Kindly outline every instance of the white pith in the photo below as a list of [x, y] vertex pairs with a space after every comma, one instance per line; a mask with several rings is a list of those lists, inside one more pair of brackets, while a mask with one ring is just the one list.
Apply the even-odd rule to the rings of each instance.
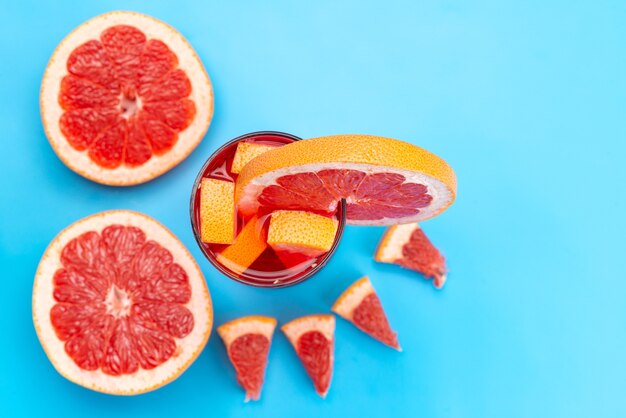
[[[198, 145], [209, 126], [213, 112], [213, 94], [210, 80], [202, 64], [193, 49], [180, 33], [168, 25], [151, 17], [131, 12], [112, 12], [93, 18], [77, 28], [60, 43], [53, 55], [45, 72], [42, 84], [40, 101], [41, 113], [47, 136], [55, 151], [69, 168], [97, 182], [114, 185], [126, 185], [142, 183], [162, 174], [180, 162]], [[189, 97], [196, 105], [196, 114], [190, 126], [178, 133], [178, 140], [172, 149], [162, 156], [153, 155], [147, 162], [139, 167], [130, 168], [123, 165], [114, 169], [107, 169], [99, 166], [89, 158], [87, 151], [77, 151], [69, 143], [61, 131], [59, 121], [64, 112], [59, 103], [59, 96], [61, 80], [67, 73], [67, 60], [74, 49], [89, 40], [98, 39], [102, 31], [112, 26], [121, 24], [135, 26], [145, 34], [148, 39], [157, 39], [163, 41], [178, 57], [178, 67], [186, 72], [192, 86], [192, 91]]]
[[337, 303], [332, 307], [332, 311], [344, 318], [350, 321], [352, 320], [354, 310], [363, 300], [367, 296], [375, 292], [375, 291], [369, 279], [367, 277], [360, 279], [348, 288], [338, 299]]
[[333, 342], [335, 326], [335, 319], [333, 315], [310, 315], [295, 319], [284, 325], [281, 328], [293, 346], [297, 348], [297, 343], [300, 337], [305, 333], [309, 331], [318, 331], [322, 333], [326, 339]]
[[375, 256], [375, 260], [380, 262], [393, 263], [403, 258], [403, 246], [408, 243], [413, 232], [421, 227], [416, 223], [408, 224], [394, 226], [385, 232], [380, 246]]
[[[361, 171], [367, 174], [382, 173], [396, 173], [405, 177], [405, 183], [417, 183], [425, 185], [428, 193], [433, 198], [430, 205], [421, 209], [417, 215], [401, 218], [385, 218], [378, 220], [347, 220], [347, 224], [358, 225], [392, 225], [423, 221], [436, 215], [452, 201], [453, 196], [445, 184], [434, 178], [418, 172], [389, 167], [368, 164], [346, 163], [318, 163], [287, 167], [269, 172], [256, 177], [247, 184], [238, 203], [243, 208], [253, 211], [258, 207], [258, 198], [265, 187], [277, 184], [276, 179], [283, 176], [308, 172], [316, 172], [328, 169], [344, 169]], [[334, 206], [328, 209], [333, 210]]]
[[[100, 213], [78, 221], [57, 235], [45, 252], [37, 269], [33, 291], [33, 320], [40, 341], [47, 355], [59, 373], [70, 380], [80, 385], [96, 391], [117, 394], [136, 394], [157, 388], [174, 379], [188, 367], [206, 344], [212, 324], [212, 306], [206, 283], [196, 263], [185, 247], [169, 230], [153, 219], [135, 212], [119, 210]], [[107, 226], [114, 224], [136, 226], [143, 230], [147, 239], [155, 241], [170, 251], [174, 260], [187, 272], [192, 293], [191, 300], [185, 305], [194, 315], [194, 327], [190, 334], [181, 339], [175, 338], [178, 353], [164, 363], [152, 370], [139, 369], [136, 373], [129, 375], [113, 376], [107, 375], [99, 370], [89, 371], [80, 368], [65, 351], [64, 344], [56, 335], [50, 319], [50, 311], [56, 302], [53, 296], [53, 274], [61, 267], [60, 256], [63, 249], [68, 242], [85, 232], [94, 231], [100, 233]]]
[[248, 334], [260, 334], [266, 337], [271, 342], [274, 330], [276, 326], [277, 322], [274, 318], [266, 317], [244, 317], [226, 323], [217, 328], [217, 331], [227, 347], [231, 345], [234, 340], [243, 335]]

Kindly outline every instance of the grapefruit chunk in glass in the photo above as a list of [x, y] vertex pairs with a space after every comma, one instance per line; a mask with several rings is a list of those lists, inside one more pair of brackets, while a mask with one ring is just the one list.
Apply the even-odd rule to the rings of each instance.
[[362, 331], [381, 342], [401, 352], [396, 333], [391, 329], [386, 315], [378, 297], [368, 277], [365, 276], [352, 284], [349, 288], [345, 290], [332, 307], [332, 311], [351, 322]]
[[205, 178], [201, 180], [200, 191], [200, 214], [201, 240], [206, 243], [231, 244], [235, 237], [235, 218], [234, 195], [234, 183], [229, 181], [209, 178]]
[[237, 380], [246, 392], [245, 401], [254, 400], [259, 400], [264, 380], [272, 337], [277, 321], [273, 318], [261, 316], [247, 316], [229, 322], [220, 326], [217, 330], [227, 348], [228, 356], [236, 371]]
[[332, 247], [335, 240], [338, 224], [338, 220], [308, 212], [300, 211], [286, 211], [280, 210], [272, 213], [269, 226], [267, 243], [277, 252], [286, 251], [286, 252], [303, 254], [309, 257], [316, 257], [329, 251]]
[[213, 111], [213, 98], [211, 82], [194, 50], [179, 32], [163, 22], [142, 14], [130, 12], [110, 12], [87, 21], [70, 33], [59, 45], [52, 55], [42, 81], [40, 105], [43, 124], [50, 143], [57, 154], [66, 165], [79, 174], [100, 183], [112, 185], [128, 185], [142, 183], [164, 173], [182, 161], [201, 141], [210, 124]]
[[36, 273], [33, 291], [33, 318], [38, 337], [51, 362], [61, 375], [80, 385], [99, 392], [128, 395], [146, 392], [164, 385], [178, 377], [196, 358], [208, 340], [212, 324], [212, 310], [210, 298], [202, 273], [182, 243], [163, 226], [147, 216], [134, 212], [121, 210], [100, 213], [76, 222], [59, 234], [45, 251]]
[[444, 160], [421, 148], [405, 142], [388, 138], [364, 135], [339, 135], [298, 141], [264, 153], [250, 161], [242, 170], [237, 179], [235, 200], [242, 213], [254, 213], [261, 208], [310, 211], [321, 213], [331, 213], [335, 211], [340, 200], [345, 198], [347, 205], [347, 223], [358, 225], [390, 225], [421, 221], [435, 216], [444, 211], [454, 201], [456, 194], [456, 178], [453, 170]]
[[237, 148], [232, 163], [231, 172], [235, 174], [239, 174], [245, 165], [248, 163], [254, 158], [264, 153], [277, 147], [279, 145], [272, 145], [242, 141], [237, 144]]
[[255, 216], [248, 220], [244, 227], [237, 236], [233, 244], [227, 247], [216, 256], [217, 261], [236, 273], [240, 274], [250, 267], [267, 248], [267, 243], [265, 239], [262, 222]]
[[325, 398], [330, 386], [333, 371], [334, 353], [334, 341], [335, 319], [333, 315], [320, 315], [305, 316], [295, 319], [284, 325], [281, 328], [294, 348], [307, 373], [312, 380], [316, 391], [323, 398]]
[[376, 261], [380, 262], [396, 264], [402, 267], [416, 271], [422, 274], [427, 278], [433, 279], [433, 283], [436, 288], [442, 288], [446, 281], [447, 275], [447, 271], [445, 263], [445, 259], [438, 249], [431, 242], [417, 223], [411, 224], [390, 226], [385, 232], [380, 242], [374, 257]]

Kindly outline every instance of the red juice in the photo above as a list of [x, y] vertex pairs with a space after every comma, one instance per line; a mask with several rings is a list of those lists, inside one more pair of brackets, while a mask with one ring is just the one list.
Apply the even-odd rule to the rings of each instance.
[[[233, 269], [221, 262], [218, 257], [229, 245], [206, 243], [201, 241], [200, 228], [201, 223], [200, 208], [200, 185], [203, 178], [208, 178], [236, 182], [238, 174], [231, 171], [233, 161], [239, 142], [244, 142], [274, 146], [281, 146], [301, 139], [288, 134], [277, 132], [258, 132], [239, 137], [229, 142], [215, 152], [206, 162], [195, 181], [191, 199], [191, 217], [195, 238], [208, 260], [219, 270], [230, 278], [249, 285], [264, 287], [280, 287], [294, 284], [303, 281], [322, 268], [335, 250], [343, 230], [345, 209], [343, 205], [338, 205], [337, 211], [318, 214], [337, 220], [338, 226], [333, 246], [329, 251], [315, 257], [308, 256], [300, 253], [283, 251], [277, 252], [269, 246], [245, 269]], [[269, 209], [260, 207], [256, 214], [245, 216], [236, 210], [236, 237], [240, 233], [246, 224], [252, 217], [256, 216], [258, 220], [254, 230], [260, 240], [266, 241], [271, 213]]]

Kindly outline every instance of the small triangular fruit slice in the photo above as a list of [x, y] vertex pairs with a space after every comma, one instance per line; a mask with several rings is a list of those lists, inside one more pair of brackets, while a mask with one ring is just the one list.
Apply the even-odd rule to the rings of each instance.
[[338, 222], [334, 219], [313, 213], [302, 211], [279, 210], [272, 213], [268, 233], [268, 244], [276, 251], [286, 251], [304, 254], [311, 257], [316, 257], [329, 251], [334, 243], [338, 226]]
[[243, 141], [238, 143], [235, 155], [232, 162], [231, 171], [232, 173], [239, 174], [246, 164], [256, 157], [264, 153], [277, 147], [276, 145], [270, 145]]
[[331, 381], [333, 368], [333, 360], [335, 319], [333, 315], [325, 315], [319, 314], [306, 316], [295, 319], [281, 327], [283, 331], [296, 351], [308, 374], [313, 381], [316, 392], [324, 399], [329, 389]]
[[375, 254], [375, 261], [396, 264], [401, 266], [421, 273], [428, 278], [432, 278], [435, 288], [442, 288], [445, 283], [447, 270], [445, 263], [445, 259], [438, 249], [434, 246], [417, 223], [398, 225], [389, 227], [385, 232], [380, 242], [377, 250]]
[[207, 178], [203, 178], [201, 184], [200, 210], [201, 238], [202, 242], [220, 244], [231, 244], [235, 237], [235, 217], [234, 194], [234, 183], [229, 181]]
[[220, 326], [217, 330], [225, 345], [231, 362], [236, 370], [238, 383], [247, 391], [245, 401], [254, 400], [259, 400], [264, 378], [272, 338], [277, 322], [274, 318], [262, 316], [248, 316], [231, 321]]
[[368, 277], [366, 276], [355, 282], [348, 288], [343, 293], [337, 300], [333, 306], [332, 311], [351, 322], [358, 328], [372, 337], [389, 346], [401, 352], [397, 337], [397, 333], [392, 330], [389, 323], [380, 301]]
[[223, 265], [238, 274], [243, 273], [266, 249], [267, 245], [261, 223], [256, 216], [253, 216], [246, 224], [236, 238], [234, 243], [217, 255], [217, 260]]

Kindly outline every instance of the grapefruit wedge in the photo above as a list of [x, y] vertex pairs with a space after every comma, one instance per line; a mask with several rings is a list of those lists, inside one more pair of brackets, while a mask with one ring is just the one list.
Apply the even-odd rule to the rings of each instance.
[[417, 223], [411, 224], [390, 226], [385, 232], [380, 242], [374, 257], [375, 261], [400, 265], [402, 267], [416, 271], [433, 280], [434, 286], [439, 289], [442, 288], [446, 281], [446, 270], [445, 259], [438, 249], [435, 247]]
[[120, 210], [96, 214], [76, 222], [61, 232], [46, 249], [36, 272], [32, 300], [33, 320], [38, 337], [48, 357], [59, 373], [74, 383], [96, 391], [121, 395], [138, 394], [158, 388], [177, 378], [197, 357], [209, 339], [212, 323], [212, 306], [208, 290], [201, 271], [183, 244], [166, 228], [148, 216], [135, 212]]
[[421, 148], [408, 143], [388, 138], [364, 135], [337, 135], [297, 141], [261, 154], [244, 166], [237, 180], [235, 195], [235, 200], [243, 213], [253, 213], [261, 207], [272, 209], [301, 210], [327, 213], [335, 210], [339, 201], [344, 198], [347, 203], [347, 223], [357, 225], [389, 225], [421, 221], [436, 216], [452, 204], [456, 194], [456, 178], [452, 169], [444, 160]]
[[50, 144], [61, 160], [72, 170], [83, 176], [99, 183], [121, 186], [145, 182], [164, 173], [179, 163], [198, 145], [208, 128], [213, 114], [213, 96], [211, 82], [201, 62], [193, 49], [180, 33], [165, 23], [148, 16], [131, 12], [110, 12], [87, 21], [70, 33], [55, 50], [46, 69], [41, 86], [40, 105], [43, 125]]
[[251, 400], [259, 400], [263, 384], [266, 366], [273, 333], [277, 323], [276, 319], [262, 316], [247, 316], [229, 322], [220, 326], [217, 330], [226, 347], [229, 358], [237, 373], [237, 380], [246, 392], [245, 402]]
[[316, 391], [324, 399], [330, 386], [333, 368], [333, 362], [335, 319], [333, 315], [323, 315], [319, 314], [306, 316], [295, 319], [284, 325], [281, 328], [294, 348], [306, 371], [312, 380]]
[[351, 322], [362, 331], [381, 342], [401, 352], [396, 333], [391, 328], [381, 303], [367, 275], [355, 282], [340, 296], [332, 307], [332, 311], [347, 320]]

